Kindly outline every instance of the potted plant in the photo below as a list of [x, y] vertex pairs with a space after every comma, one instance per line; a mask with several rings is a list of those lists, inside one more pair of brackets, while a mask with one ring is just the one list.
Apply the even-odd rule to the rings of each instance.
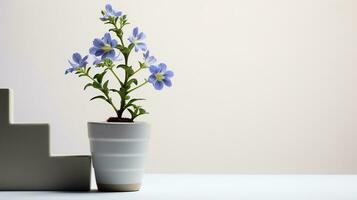
[[[84, 90], [91, 88], [98, 90], [99, 94], [90, 100], [101, 100], [105, 102], [113, 109], [115, 116], [109, 118], [104, 122], [88, 122], [88, 132], [90, 141], [90, 145], [96, 177], [97, 185], [99, 191], [136, 191], [140, 189], [143, 174], [144, 162], [148, 140], [149, 132], [149, 124], [136, 121], [137, 117], [149, 113], [137, 103], [145, 99], [133, 97], [132, 92], [137, 90], [145, 85], [152, 84], [156, 90], [161, 90], [165, 86], [170, 87], [172, 84], [170, 79], [175, 75], [170, 71], [164, 63], [158, 63], [155, 57], [151, 55], [144, 41], [145, 37], [144, 33], [139, 31], [137, 27], [134, 28], [131, 35], [125, 41], [124, 29], [129, 24], [126, 16], [120, 11], [115, 11], [109, 3], [102, 12], [101, 20], [110, 27], [108, 32], [106, 32], [102, 38], [97, 38], [93, 40], [93, 46], [89, 48], [89, 53], [93, 59], [93, 64], [87, 67], [89, 55], [82, 56], [78, 53], [74, 53], [70, 62], [70, 66], [65, 72], [65, 74], [74, 73], [81, 77], [87, 78], [89, 83], [84, 86]], [[136, 66], [129, 64], [129, 56], [134, 51], [137, 53], [142, 53], [142, 58]], [[140, 82], [136, 77], [137, 74], [148, 69], [149, 73], [148, 78]], [[107, 74], [112, 74], [114, 81], [108, 79]]]

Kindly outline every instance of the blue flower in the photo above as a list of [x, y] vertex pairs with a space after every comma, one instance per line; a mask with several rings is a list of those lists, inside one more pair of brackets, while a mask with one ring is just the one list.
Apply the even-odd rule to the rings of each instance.
[[138, 27], [135, 27], [133, 30], [133, 35], [128, 38], [128, 39], [132, 45], [133, 44], [134, 44], [135, 50], [137, 53], [140, 50], [145, 52], [147, 49], [147, 47], [145, 43], [139, 41], [141, 41], [145, 39], [145, 34], [142, 32], [139, 33], [139, 31]]
[[104, 13], [103, 17], [99, 18], [103, 21], [105, 21], [109, 19], [109, 17], [119, 17], [123, 14], [122, 13], [121, 11], [115, 11], [110, 4], [107, 4], [105, 7], [105, 11], [103, 11]]
[[170, 79], [171, 78], [175, 75], [174, 74], [172, 71], [168, 70], [166, 64], [162, 63], [161, 62], [158, 66], [152, 65], [151, 65], [149, 69], [152, 74], [149, 76], [148, 81], [153, 84], [154, 88], [157, 90], [161, 90], [165, 84], [168, 88], [169, 87], [173, 84], [172, 83]]
[[70, 66], [65, 72], [65, 74], [71, 73], [79, 68], [84, 67], [89, 63], [86, 61], [88, 57], [88, 55], [87, 55], [82, 58], [82, 56], [78, 53], [74, 53], [72, 56], [72, 60], [74, 61], [68, 61], [70, 65]]
[[150, 52], [148, 50], [145, 54], [144, 52], [144, 61], [143, 66], [146, 67], [147, 67], [156, 63], [157, 60], [156, 59], [154, 56], [150, 56]]
[[111, 39], [111, 37], [109, 33], [105, 33], [104, 37], [101, 39], [96, 38], [93, 42], [93, 48], [92, 46], [89, 50], [90, 54], [94, 55], [97, 57], [101, 56], [102, 58], [100, 59], [103, 59], [107, 57], [111, 58], [115, 57], [115, 52], [114, 48], [117, 46], [117, 42], [115, 39]]
[[[121, 61], [123, 60], [123, 56], [122, 58], [121, 54], [115, 55], [115, 53], [113, 57], [106, 57], [108, 58], [112, 61], [114, 62], [117, 61]], [[94, 57], [94, 60], [93, 65], [96, 65], [102, 62], [105, 58], [102, 58]]]

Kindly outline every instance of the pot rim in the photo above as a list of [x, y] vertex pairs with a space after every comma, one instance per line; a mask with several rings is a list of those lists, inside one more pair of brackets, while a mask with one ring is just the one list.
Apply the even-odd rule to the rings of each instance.
[[98, 121], [88, 121], [87, 124], [98, 124], [113, 125], [118, 125], [123, 124], [127, 125], [127, 124], [131, 125], [140, 124], [148, 124], [147, 122], [143, 121], [126, 122], [114, 122]]

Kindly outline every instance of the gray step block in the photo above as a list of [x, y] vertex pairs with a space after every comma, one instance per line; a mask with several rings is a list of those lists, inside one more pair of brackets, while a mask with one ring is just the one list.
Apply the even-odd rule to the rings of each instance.
[[49, 133], [50, 128], [48, 124], [17, 124], [12, 123], [12, 94], [10, 89], [0, 89], [0, 190], [79, 190], [86, 191], [90, 190], [91, 160], [90, 156], [50, 156]]

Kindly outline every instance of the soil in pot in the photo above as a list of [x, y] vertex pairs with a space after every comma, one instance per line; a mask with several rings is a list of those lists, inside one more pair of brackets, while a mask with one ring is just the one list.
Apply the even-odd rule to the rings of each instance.
[[129, 118], [123, 118], [113, 117], [109, 117], [111, 118], [107, 119], [107, 122], [133, 122], [133, 120]]

